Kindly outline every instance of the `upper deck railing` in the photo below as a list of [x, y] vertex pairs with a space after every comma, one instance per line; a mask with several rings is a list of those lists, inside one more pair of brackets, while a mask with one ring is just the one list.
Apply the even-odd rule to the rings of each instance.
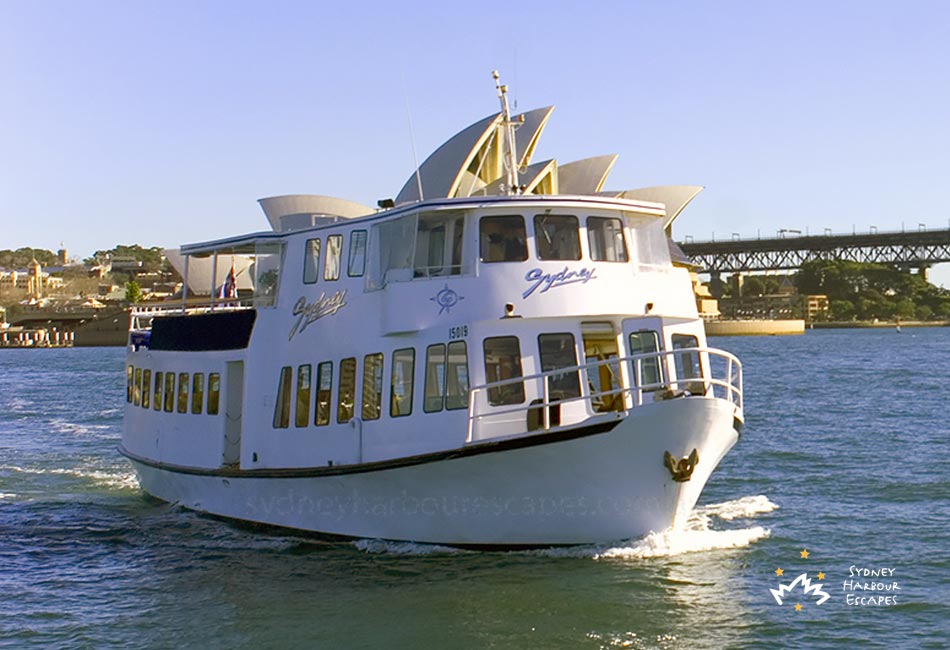
[[[729, 352], [707, 347], [695, 347], [618, 357], [483, 384], [472, 388], [469, 395], [469, 417], [467, 443], [499, 438], [517, 437], [537, 432], [549, 432], [612, 421], [625, 417], [630, 410], [651, 402], [681, 397], [696, 396], [730, 401], [736, 408], [736, 416], [741, 419], [743, 406], [741, 361]], [[492, 406], [488, 397], [489, 391], [500, 387], [533, 384], [538, 397], [532, 401], [525, 400], [509, 408]], [[558, 398], [551, 393], [552, 378], [582, 372], [591, 389], [576, 395]], [[605, 390], [594, 390], [589, 376], [606, 366], [611, 370], [611, 375], [618, 378], [620, 385], [612, 385]], [[701, 375], [677, 376], [677, 357], [682, 363], [681, 368], [691, 367], [690, 359], [700, 359]], [[570, 415], [565, 413], [571, 405], [579, 405], [581, 412]], [[497, 429], [494, 435], [484, 433], [498, 423], [505, 425]], [[643, 380], [652, 376], [654, 381]]]

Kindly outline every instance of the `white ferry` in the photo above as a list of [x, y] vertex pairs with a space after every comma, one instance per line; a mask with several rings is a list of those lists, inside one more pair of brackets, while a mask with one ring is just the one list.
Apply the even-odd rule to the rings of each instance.
[[634, 538], [675, 525], [691, 511], [712, 471], [737, 440], [743, 423], [741, 363], [729, 353], [707, 347], [688, 271], [672, 262], [668, 228], [678, 213], [700, 188], [680, 186], [607, 193], [602, 187], [616, 156], [602, 156], [559, 166], [556, 161], [530, 162], [553, 106], [510, 117], [504, 86], [498, 86], [502, 110], [456, 134], [425, 161], [396, 197], [375, 209], [327, 196], [293, 195], [260, 200], [274, 231], [184, 246], [175, 257], [185, 278], [182, 302], [134, 309], [127, 359], [127, 402], [121, 452], [131, 460], [143, 490], [170, 503], [224, 517], [348, 538], [376, 538], [476, 547], [569, 545]]

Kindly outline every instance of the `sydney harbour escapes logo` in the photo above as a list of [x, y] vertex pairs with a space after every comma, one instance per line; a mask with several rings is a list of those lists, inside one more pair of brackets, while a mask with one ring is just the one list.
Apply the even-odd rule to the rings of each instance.
[[[814, 585], [806, 572], [802, 573], [788, 583], [780, 583], [777, 589], [769, 589], [778, 605], [782, 605], [794, 599], [789, 597], [800, 589], [801, 595], [796, 600], [794, 608], [797, 612], [803, 609], [802, 601], [808, 602], [812, 598], [815, 605], [821, 605], [830, 598], [829, 594], [823, 590], [824, 586], [821, 581], [825, 580], [825, 573], [819, 571], [814, 575], [817, 581]], [[776, 577], [783, 578], [786, 570], [780, 567], [775, 570]], [[804, 548], [800, 553], [800, 558], [807, 560], [811, 554]]]
[[[848, 571], [848, 577], [842, 583], [843, 601], [850, 606], [892, 606], [897, 604], [900, 585], [894, 578], [896, 569], [892, 567], [869, 568], [851, 565]], [[778, 605], [794, 602], [794, 610], [800, 612], [809, 603], [819, 606], [826, 602], [831, 596], [825, 589], [825, 573], [819, 570], [811, 575], [806, 571], [785, 582], [780, 581], [777, 587], [768, 589]], [[779, 567], [773, 572], [778, 579], [787, 578], [785, 568]], [[806, 549], [802, 549], [799, 555], [801, 560], [808, 560], [812, 554]]]

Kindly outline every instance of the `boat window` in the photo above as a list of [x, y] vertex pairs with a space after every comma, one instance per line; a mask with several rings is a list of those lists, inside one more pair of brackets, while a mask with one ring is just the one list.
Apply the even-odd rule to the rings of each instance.
[[576, 216], [543, 214], [535, 216], [534, 221], [535, 236], [538, 258], [542, 260], [580, 260], [581, 256], [578, 220]]
[[465, 341], [456, 341], [448, 344], [447, 355], [446, 398], [445, 402], [447, 410], [467, 409], [469, 400], [469, 388], [467, 354], [467, 346]]
[[637, 258], [636, 262], [641, 271], [650, 272], [668, 269], [671, 263], [667, 236], [663, 228], [662, 221], [654, 218], [651, 222], [634, 222], [631, 216], [632, 234], [634, 239]]
[[464, 216], [457, 213], [431, 213], [419, 215], [416, 235], [414, 269], [414, 277], [428, 277], [448, 275], [459, 275], [462, 271], [462, 249], [464, 229]]
[[[659, 358], [655, 356], [639, 359], [634, 359], [632, 363], [633, 369], [632, 373], [636, 384], [643, 390], [649, 391], [661, 388], [663, 383], [662, 372]], [[660, 351], [658, 332], [650, 330], [643, 330], [629, 334], [630, 355], [648, 354]]]
[[317, 365], [317, 386], [315, 416], [315, 424], [319, 426], [328, 425], [330, 421], [330, 417], [332, 384], [332, 370], [333, 366], [332, 362], [323, 362]]
[[480, 258], [481, 262], [502, 262], [523, 261], [527, 260], [527, 239], [524, 218], [518, 214], [509, 216], [490, 216], [481, 218], [479, 226]]
[[424, 411], [428, 413], [437, 412], [443, 410], [444, 403], [445, 355], [445, 344], [436, 344], [427, 347], [426, 354], [426, 365], [424, 395]]
[[171, 412], [174, 410], [175, 394], [175, 372], [165, 372], [165, 379], [164, 412]]
[[[678, 381], [702, 377], [702, 371], [699, 353], [695, 350], [674, 355], [674, 362]], [[698, 340], [695, 335], [673, 334], [670, 339], [674, 350], [680, 350], [698, 347]], [[698, 382], [688, 382], [680, 383], [677, 387], [694, 394], [705, 394], [705, 386], [703, 382]]]
[[134, 366], [130, 365], [127, 368], [127, 402], [131, 403], [133, 399], [134, 375]]
[[340, 271], [342, 247], [342, 235], [331, 235], [327, 237], [324, 276], [324, 280], [338, 280], [340, 276]]
[[179, 373], [178, 382], [177, 411], [179, 413], [187, 413], [188, 409], [189, 387], [189, 373], [183, 372], [185, 373]]
[[618, 218], [596, 217], [587, 217], [587, 228], [591, 259], [595, 261], [618, 262], [628, 262], [628, 256], [623, 227], [623, 222]]
[[312, 284], [317, 282], [320, 256], [321, 241], [318, 237], [317, 239], [308, 239], [305, 244], [304, 265], [304, 275], [303, 282], [306, 284]]
[[341, 361], [340, 366], [340, 377], [338, 395], [338, 400], [337, 423], [345, 423], [352, 419], [354, 412], [356, 377], [356, 358], [346, 358]]
[[[488, 383], [523, 377], [518, 337], [513, 336], [486, 338], [483, 343], [486, 378]], [[490, 405], [503, 405], [524, 403], [525, 395], [523, 382], [514, 382], [487, 389]]]
[[141, 404], [142, 380], [142, 368], [139, 367], [134, 370], [133, 399], [133, 405], [138, 406]]
[[191, 410], [192, 414], [201, 414], [203, 409], [204, 395], [204, 373], [193, 373], [192, 389]]
[[407, 348], [394, 351], [392, 358], [390, 412], [390, 417], [397, 417], [411, 415], [413, 395], [414, 359], [415, 349]]
[[381, 413], [381, 402], [383, 382], [383, 353], [377, 353], [364, 356], [364, 369], [362, 389], [362, 420], [374, 420], [379, 418]]
[[299, 365], [297, 371], [296, 404], [295, 405], [295, 427], [306, 427], [309, 423], [309, 414], [311, 390], [311, 364]]
[[217, 415], [219, 411], [220, 381], [220, 373], [210, 373], [208, 379], [208, 396], [207, 413], [211, 415]]
[[366, 285], [369, 290], [381, 289], [392, 281], [407, 281], [412, 279], [412, 254], [416, 229], [417, 216], [413, 214], [396, 219], [383, 222], [373, 226], [374, 234], [369, 243], [370, 251], [368, 258], [368, 268]]
[[274, 428], [289, 428], [291, 395], [292, 387], [292, 374], [293, 370], [291, 366], [286, 366], [281, 368], [279, 379], [277, 397], [275, 405], [275, 409], [273, 423]]
[[[546, 372], [577, 365], [577, 360], [574, 335], [570, 333], [559, 333], [555, 334], [543, 334], [538, 336], [538, 341], [542, 372]], [[556, 400], [580, 396], [579, 372], [575, 370], [569, 372], [553, 374], [548, 378], [549, 398]]]
[[282, 246], [278, 243], [257, 243], [255, 247], [254, 262], [254, 307], [272, 307], [276, 305], [281, 271]]
[[163, 389], [164, 373], [160, 371], [155, 372], [154, 389], [154, 393], [153, 406], [154, 410], [161, 410], [162, 406]]
[[366, 263], [366, 254], [367, 230], [354, 230], [350, 236], [350, 244], [348, 260], [348, 277], [360, 277], [364, 275]]
[[141, 403], [143, 408], [148, 409], [150, 405], [150, 396], [152, 388], [151, 379], [151, 369], [147, 369], [143, 371], [142, 386], [142, 392]]

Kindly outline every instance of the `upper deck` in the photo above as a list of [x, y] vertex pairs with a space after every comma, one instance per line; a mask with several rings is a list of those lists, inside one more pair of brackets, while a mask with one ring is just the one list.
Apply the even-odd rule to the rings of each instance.
[[[204, 289], [191, 280], [191, 297], [181, 312], [200, 313], [238, 306], [255, 306], [265, 322], [270, 312], [282, 313], [291, 340], [318, 319], [336, 315], [341, 322], [371, 318], [378, 324], [375, 336], [419, 331], [448, 320], [467, 322], [511, 316], [530, 318], [585, 315], [661, 313], [694, 318], [696, 309], [683, 271], [672, 268], [663, 222], [664, 210], [661, 204], [600, 197], [544, 196], [505, 196], [426, 201], [356, 219], [339, 219], [297, 231], [261, 233], [183, 246], [186, 277], [194, 264], [203, 265]], [[205, 305], [195, 304], [196, 293], [206, 297]], [[352, 322], [343, 331], [352, 332]]]

